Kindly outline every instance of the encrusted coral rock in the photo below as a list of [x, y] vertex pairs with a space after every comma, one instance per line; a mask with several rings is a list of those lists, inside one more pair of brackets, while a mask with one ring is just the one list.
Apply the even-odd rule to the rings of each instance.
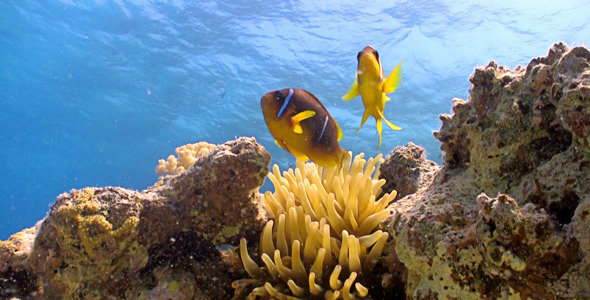
[[100, 289], [85, 289], [85, 287], [97, 287], [103, 285], [108, 289], [112, 289], [128, 275], [137, 273], [148, 261], [147, 248], [137, 241], [137, 228], [141, 206], [138, 192], [117, 188], [87, 188], [60, 195], [56, 203], [40, 228], [32, 255], [32, 266], [46, 282], [45, 297], [55, 297], [59, 295], [69, 298], [98, 298], [102, 294]]
[[[582, 46], [570, 49], [563, 44], [555, 44], [547, 56], [534, 59], [526, 68], [518, 67], [513, 72], [494, 63], [477, 69], [469, 80], [473, 83], [468, 100], [453, 99], [453, 115], [441, 115], [442, 127], [435, 135], [442, 143], [441, 149], [445, 151], [444, 163], [440, 171], [422, 183], [415, 193], [398, 200], [389, 207], [397, 212], [389, 225], [393, 240], [384, 251], [394, 252], [407, 270], [404, 280], [408, 297], [424, 299], [458, 298], [469, 299], [517, 297], [538, 299], [579, 298], [590, 297], [588, 226], [589, 222], [588, 199], [590, 192], [590, 148], [588, 140], [590, 124], [590, 52]], [[383, 177], [389, 182], [404, 182], [393, 173]]]
[[6, 241], [0, 241], [0, 299], [6, 299], [13, 297], [24, 298], [30, 295], [35, 295], [37, 290], [36, 285], [36, 280], [37, 276], [31, 270], [28, 262], [38, 229], [38, 225], [14, 234]]
[[190, 230], [201, 233], [205, 239], [216, 245], [237, 243], [242, 234], [261, 228], [263, 223], [262, 210], [257, 204], [261, 200], [257, 191], [265, 179], [270, 161], [270, 156], [266, 150], [252, 138], [241, 138], [218, 146], [206, 156], [198, 160], [187, 171], [175, 176], [167, 176], [144, 193], [153, 193], [160, 196], [157, 201], [145, 202], [141, 217], [154, 221], [139, 223], [141, 233], [140, 240], [153, 241], [165, 241], [161, 238], [170, 236], [170, 232]]
[[197, 143], [189, 144], [178, 147], [174, 150], [178, 157], [170, 154], [166, 160], [162, 159], [158, 160], [158, 164], [156, 167], [156, 174], [161, 175], [167, 173], [170, 175], [177, 175], [187, 170], [201, 157], [205, 157], [215, 148], [214, 144], [203, 142], [199, 142]]
[[463, 251], [471, 251], [476, 250], [481, 256], [483, 267], [486, 271], [485, 277], [477, 273], [476, 269], [471, 269], [472, 274], [466, 274], [467, 268], [455, 269], [453, 274], [458, 274], [461, 270], [462, 284], [469, 286], [473, 289], [478, 287], [470, 283], [474, 277], [483, 280], [493, 279], [504, 282], [511, 289], [523, 296], [528, 296], [534, 299], [544, 298], [550, 296], [555, 297], [560, 294], [547, 287], [546, 283], [559, 280], [568, 270], [573, 265], [580, 261], [578, 241], [569, 237], [560, 235], [550, 217], [544, 210], [533, 204], [529, 203], [520, 208], [514, 199], [502, 194], [494, 199], [482, 194], [477, 199], [480, 209], [476, 223], [469, 229], [475, 231], [481, 242], [468, 246], [464, 242], [468, 241], [469, 237], [464, 240], [458, 239], [448, 244], [451, 248], [449, 254], [461, 256]]
[[517, 187], [520, 181], [512, 179], [527, 175], [536, 168], [569, 149], [581, 154], [589, 154], [584, 150], [589, 147], [588, 133], [590, 126], [590, 105], [587, 100], [590, 95], [590, 74], [589, 65], [590, 53], [587, 48], [579, 47], [570, 50], [563, 44], [555, 44], [550, 50], [547, 56], [534, 59], [526, 68], [518, 67], [513, 72], [492, 62], [487, 66], [476, 69], [470, 80], [473, 84], [468, 101], [454, 99], [453, 107], [454, 115], [442, 115], [443, 126], [435, 135], [443, 143], [441, 149], [445, 151], [445, 168], [449, 169], [469, 167], [479, 179], [476, 186], [489, 194], [494, 194], [499, 190], [508, 192]]
[[[257, 190], [263, 183], [271, 159], [267, 151], [252, 138], [240, 138], [215, 147], [207, 156], [198, 158], [188, 170], [177, 175], [161, 178], [153, 187], [141, 192], [112, 187], [75, 190], [61, 195], [40, 227], [30, 259], [30, 267], [39, 276], [40, 296], [47, 298], [64, 298], [89, 299], [93, 298], [182, 297], [204, 299], [220, 299], [229, 297], [231, 290], [227, 264], [223, 262], [221, 253], [216, 247], [237, 242], [242, 236], [256, 241], [265, 219], [260, 208]], [[227, 285], [213, 284], [222, 279]], [[16, 271], [21, 270], [15, 265], [10, 267]]]
[[439, 170], [439, 166], [434, 162], [426, 159], [424, 148], [410, 142], [404, 147], [397, 147], [386, 157], [384, 162], [380, 168], [380, 178], [388, 178], [387, 183], [381, 188], [385, 192], [389, 192], [393, 190], [397, 191], [398, 199], [414, 193], [422, 186], [424, 180], [423, 176], [426, 174], [432, 174]]
[[164, 300], [169, 299], [210, 299], [205, 297], [197, 298], [198, 295], [202, 295], [204, 293], [199, 293], [196, 289], [197, 284], [193, 274], [187, 272], [183, 272], [179, 270], [164, 268], [157, 268], [153, 273], [157, 281], [157, 285], [144, 295], [141, 295], [149, 299], [160, 299]]

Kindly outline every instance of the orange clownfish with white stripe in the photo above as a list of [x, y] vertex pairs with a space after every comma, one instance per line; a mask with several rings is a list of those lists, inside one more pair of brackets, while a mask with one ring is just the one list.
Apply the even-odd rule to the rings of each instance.
[[350, 157], [349, 153], [341, 147], [338, 141], [342, 139], [342, 132], [339, 126], [316, 96], [305, 90], [289, 88], [266, 93], [261, 99], [261, 106], [266, 124], [277, 145], [290, 153], [298, 159], [304, 161], [310, 159], [318, 165], [326, 167], [341, 166], [344, 161]]
[[362, 128], [364, 124], [370, 115], [375, 118], [377, 130], [379, 134], [379, 148], [381, 147], [382, 137], [382, 119], [394, 130], [401, 130], [401, 128], [391, 123], [383, 114], [385, 102], [391, 100], [386, 94], [394, 92], [397, 88], [402, 80], [401, 63], [385, 78], [383, 68], [378, 53], [370, 44], [357, 54], [358, 66], [354, 82], [347, 93], [343, 96], [343, 100], [348, 101], [359, 95], [361, 95], [365, 110], [362, 119], [361, 124], [355, 133]]

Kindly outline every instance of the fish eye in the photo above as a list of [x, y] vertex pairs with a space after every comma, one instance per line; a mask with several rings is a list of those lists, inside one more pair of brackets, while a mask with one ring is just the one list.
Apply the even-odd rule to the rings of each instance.
[[275, 92], [275, 96], [276, 100], [280, 100], [282, 98], [282, 94], [280, 90], [276, 90]]

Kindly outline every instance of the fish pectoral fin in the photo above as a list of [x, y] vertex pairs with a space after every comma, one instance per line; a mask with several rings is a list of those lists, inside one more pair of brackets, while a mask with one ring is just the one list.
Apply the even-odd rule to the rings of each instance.
[[352, 84], [348, 91], [342, 98], [344, 101], [348, 101], [351, 100], [356, 97], [360, 94], [360, 91], [358, 81], [358, 74], [356, 74], [354, 83]]
[[379, 114], [382, 119], [385, 120], [385, 121], [389, 127], [390, 127], [394, 130], [399, 131], [401, 130], [401, 127], [395, 125], [385, 118], [382, 112], [380, 111], [379, 110]]
[[397, 66], [389, 75], [384, 81], [383, 85], [383, 89], [382, 92], [385, 93], [391, 93], [395, 91], [399, 86], [401, 82], [402, 78], [401, 65], [401, 61]]
[[294, 132], [298, 134], [302, 134], [303, 132], [302, 128], [299, 124], [295, 124], [292, 130]]
[[303, 133], [303, 131], [300, 125], [300, 122], [304, 120], [312, 117], [316, 115], [315, 111], [310, 110], [306, 110], [299, 113], [295, 115], [291, 118], [291, 128], [295, 133], [299, 134]]
[[304, 120], [312, 117], [316, 115], [315, 111], [311, 110], [306, 110], [297, 114], [292, 117], [292, 121], [298, 123]]

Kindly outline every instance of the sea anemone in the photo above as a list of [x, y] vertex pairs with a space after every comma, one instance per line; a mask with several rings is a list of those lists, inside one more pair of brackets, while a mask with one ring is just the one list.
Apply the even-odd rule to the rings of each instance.
[[368, 296], [369, 290], [363, 283], [363, 275], [371, 272], [378, 261], [388, 237], [387, 233], [376, 229], [381, 222], [391, 214], [386, 207], [396, 196], [397, 192], [386, 193], [376, 200], [386, 180], [379, 179], [379, 166], [383, 160], [381, 155], [366, 161], [362, 152], [352, 160], [347, 160], [342, 167], [324, 168], [312, 163], [297, 162], [297, 167], [281, 174], [278, 165], [273, 165], [273, 172], [268, 175], [274, 186], [276, 192], [267, 191], [264, 195], [264, 204], [271, 218], [262, 231], [259, 248], [262, 268], [249, 256], [245, 239], [240, 240], [240, 255], [244, 268], [251, 278], [233, 281], [236, 297], [249, 292], [247, 299], [351, 299]]

